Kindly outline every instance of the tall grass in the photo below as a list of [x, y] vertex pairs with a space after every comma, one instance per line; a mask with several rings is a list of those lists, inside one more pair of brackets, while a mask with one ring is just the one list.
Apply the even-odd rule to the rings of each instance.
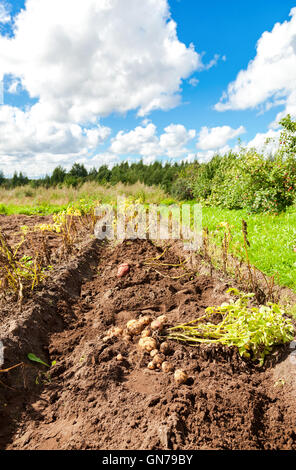
[[101, 186], [94, 182], [87, 182], [78, 188], [67, 187], [45, 188], [33, 188], [29, 185], [8, 190], [0, 187], [0, 214], [13, 214], [17, 213], [22, 214], [50, 214], [57, 211], [71, 203], [79, 199], [89, 199], [101, 201], [103, 203], [110, 203], [116, 201], [117, 197], [121, 195], [138, 197], [142, 198], [143, 202], [155, 203], [159, 203], [167, 197], [166, 193], [158, 187], [149, 187], [140, 182], [127, 186], [121, 183], [114, 186]]

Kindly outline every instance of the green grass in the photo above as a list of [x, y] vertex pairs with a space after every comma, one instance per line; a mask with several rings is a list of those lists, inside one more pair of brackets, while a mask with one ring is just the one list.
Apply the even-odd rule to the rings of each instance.
[[[246, 220], [248, 227], [248, 239], [250, 243], [248, 251], [250, 263], [269, 276], [276, 275], [276, 280], [281, 285], [289, 287], [296, 291], [296, 253], [292, 250], [296, 245], [296, 208], [295, 206], [288, 209], [286, 212], [279, 215], [255, 214], [251, 214], [244, 210], [228, 210], [215, 207], [204, 207], [202, 211], [203, 227], [208, 227], [209, 230], [217, 244], [221, 243], [221, 238], [226, 228], [219, 230], [218, 226], [223, 222], [227, 222], [231, 230], [233, 238], [231, 244], [243, 247], [242, 219]], [[175, 203], [172, 199], [162, 200], [161, 203], [166, 205]], [[188, 203], [193, 206], [193, 200]]]
[[208, 227], [210, 232], [215, 232], [218, 224], [222, 222], [227, 222], [230, 226], [235, 241], [243, 243], [243, 238], [241, 230], [243, 218], [248, 223], [248, 237], [250, 244], [249, 252], [250, 262], [267, 275], [272, 275], [278, 272], [281, 285], [287, 286], [296, 290], [296, 254], [293, 250], [293, 246], [296, 246], [296, 207], [291, 208], [285, 213], [276, 216], [263, 214], [258, 215], [250, 214], [243, 210], [225, 210], [218, 208], [205, 207], [203, 210], [203, 226]]
[[60, 212], [60, 211], [65, 209], [68, 205], [52, 205], [54, 204], [46, 205], [43, 204], [35, 206], [26, 205], [6, 204], [0, 204], [0, 214], [5, 215], [23, 214], [24, 215], [41, 215], [39, 216], [49, 215]]

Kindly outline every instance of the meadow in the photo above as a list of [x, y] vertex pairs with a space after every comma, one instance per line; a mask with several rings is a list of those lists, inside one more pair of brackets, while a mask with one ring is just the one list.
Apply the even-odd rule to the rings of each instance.
[[112, 186], [101, 185], [95, 182], [86, 182], [78, 187], [69, 187], [65, 186], [48, 188], [42, 187], [34, 188], [30, 185], [20, 186], [15, 188], [7, 189], [0, 187], [0, 214], [9, 215], [15, 214], [36, 215], [48, 215], [59, 212], [64, 209], [70, 204], [82, 199], [104, 203], [114, 203], [118, 196], [122, 196], [146, 199], [151, 203], [158, 203], [168, 197], [163, 189], [149, 186], [139, 182], [128, 186], [122, 183], [118, 183]]

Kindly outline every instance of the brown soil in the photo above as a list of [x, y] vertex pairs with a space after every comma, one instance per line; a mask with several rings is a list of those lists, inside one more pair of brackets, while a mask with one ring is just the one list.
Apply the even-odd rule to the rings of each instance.
[[[289, 347], [278, 348], [262, 368], [241, 359], [236, 350], [221, 347], [200, 345], [196, 347], [171, 342], [171, 351], [168, 359], [174, 366], [188, 371], [189, 379], [184, 385], [175, 385], [173, 374], [148, 369], [149, 354], [140, 352], [137, 344], [138, 338], [128, 341], [120, 337], [102, 341], [111, 325], [124, 327], [129, 320], [148, 312], [153, 318], [166, 312], [169, 326], [196, 318], [209, 306], [218, 304], [230, 298], [226, 291], [230, 283], [215, 273], [211, 276], [202, 274], [174, 279], [185, 272], [180, 267], [160, 266], [158, 272], [143, 263], [145, 259], [158, 257], [164, 249], [146, 240], [127, 241], [117, 246], [100, 244], [97, 240], [88, 240], [80, 249], [79, 256], [56, 269], [44, 288], [26, 303], [21, 313], [15, 312], [0, 325], [0, 336], [5, 346], [5, 368], [23, 360], [27, 365], [0, 376], [0, 449], [257, 449], [296, 449], [296, 368], [288, 357]], [[178, 264], [181, 251], [174, 243], [161, 258], [162, 263]], [[30, 365], [26, 358], [30, 351], [47, 362], [56, 361], [48, 373], [46, 366]], [[130, 263], [130, 272], [124, 277], [117, 279], [117, 267], [124, 262]], [[202, 260], [197, 259], [194, 271], [203, 272]], [[124, 360], [120, 363], [115, 356], [123, 354]], [[36, 376], [41, 384], [36, 385]]]
[[[16, 246], [21, 241], [22, 235], [21, 226], [27, 226], [31, 229], [37, 224], [48, 224], [52, 223], [52, 216], [37, 216], [14, 215], [10, 216], [0, 215], [0, 228], [11, 246]], [[20, 254], [33, 255], [35, 247], [40, 243], [42, 234], [37, 232], [32, 235], [33, 239], [29, 236], [27, 241], [21, 246]], [[48, 233], [46, 237], [48, 241], [48, 247], [51, 254], [59, 245], [60, 236], [53, 233]]]

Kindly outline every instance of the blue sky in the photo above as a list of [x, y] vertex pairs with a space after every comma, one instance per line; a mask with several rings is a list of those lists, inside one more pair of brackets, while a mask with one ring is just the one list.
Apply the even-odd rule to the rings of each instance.
[[224, 153], [237, 145], [238, 137], [246, 144], [262, 150], [266, 137], [278, 138], [277, 121], [288, 112], [296, 117], [296, 2], [287, 0], [250, 0], [246, 2], [232, 0], [204, 2], [191, 0], [103, 0], [28, 0], [0, 1], [0, 74], [4, 79], [4, 102], [0, 109], [0, 170], [10, 175], [15, 169], [36, 177], [50, 172], [59, 164], [69, 169], [76, 160], [90, 167], [125, 160], [134, 161], [142, 157], [146, 163], [157, 159], [174, 161], [198, 159], [205, 162], [217, 151]]

